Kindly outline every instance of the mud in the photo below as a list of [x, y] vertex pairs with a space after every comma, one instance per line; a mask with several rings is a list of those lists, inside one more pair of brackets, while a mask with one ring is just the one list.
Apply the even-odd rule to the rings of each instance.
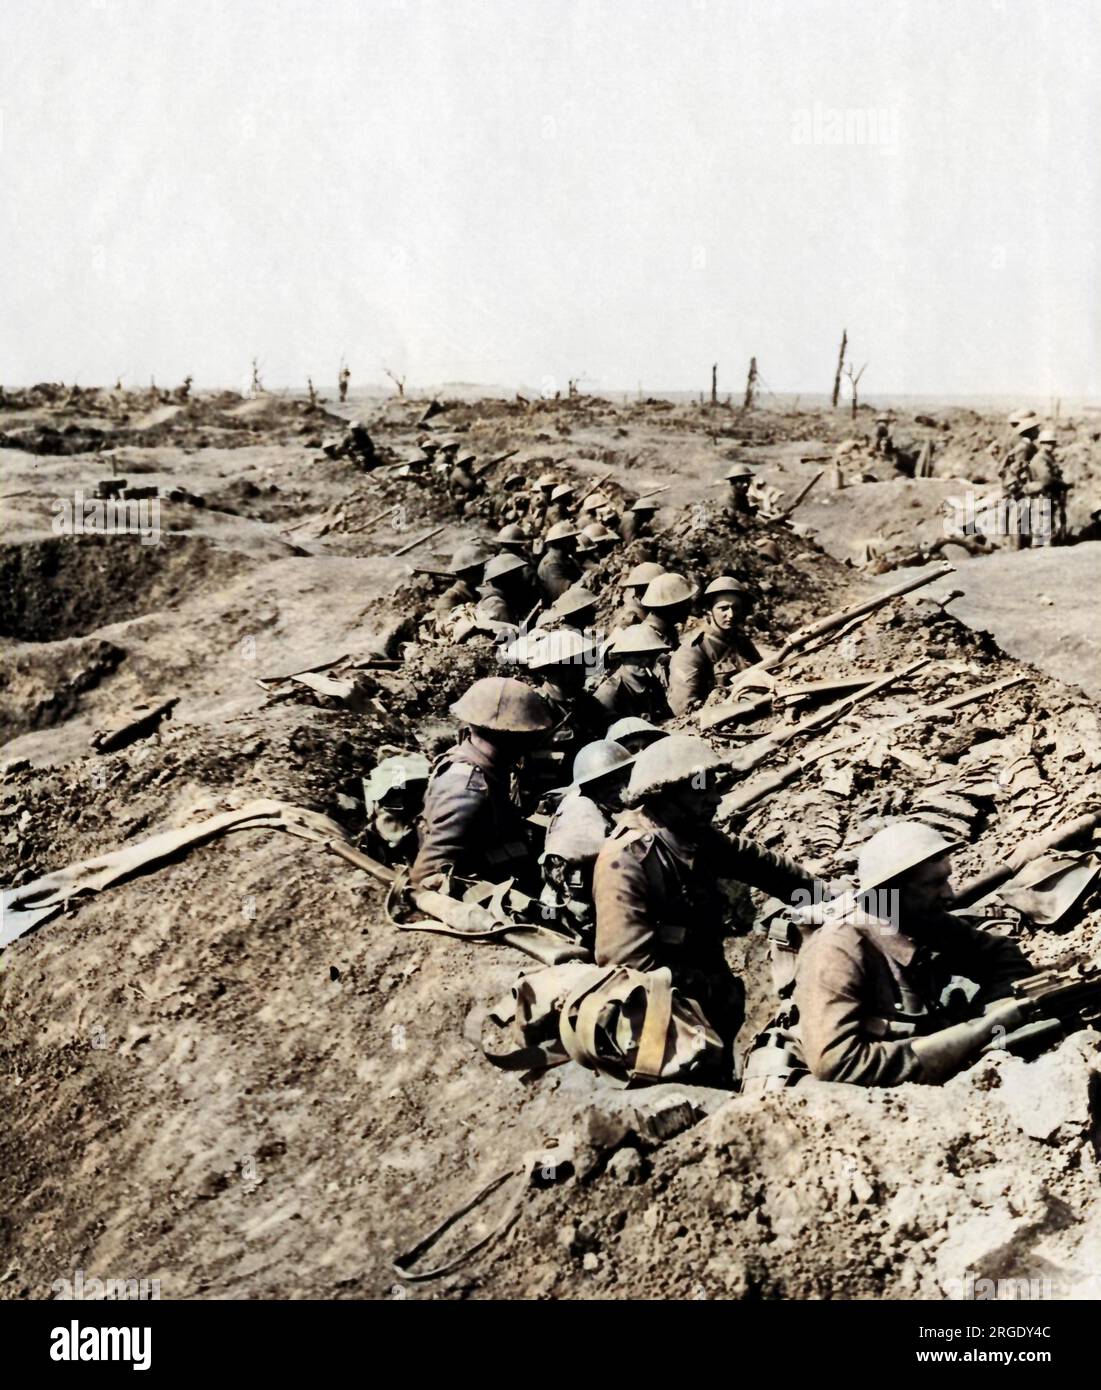
[[[966, 1297], [966, 1279], [1046, 1280], [1050, 1297], [1096, 1296], [1090, 1254], [1101, 1228], [1097, 1035], [1083, 1032], [1033, 1064], [994, 1056], [940, 1090], [803, 1086], [756, 1101], [680, 1089], [683, 1132], [655, 1138], [652, 1114], [666, 1096], [622, 1094], [569, 1066], [527, 1083], [486, 1063], [479, 1044], [485, 1011], [527, 964], [517, 951], [399, 930], [386, 917], [380, 887], [313, 844], [248, 830], [77, 905], [3, 952], [0, 1161], [9, 1181], [0, 1227], [0, 1296], [45, 1298], [58, 1277], [160, 1278], [163, 1297]], [[304, 403], [219, 397], [156, 403], [154, 424], [111, 392], [51, 397], [44, 389], [0, 418], [8, 433], [28, 411], [56, 430], [79, 408], [81, 425], [125, 434], [124, 456], [155, 486], [184, 485], [208, 504], [165, 503], [162, 541], [52, 536], [51, 504], [106, 475], [103, 454], [48, 456], [7, 449], [3, 546], [6, 763], [0, 775], [0, 865], [5, 885], [265, 795], [324, 811], [358, 834], [362, 776], [387, 752], [446, 744], [451, 700], [498, 659], [485, 639], [457, 649], [431, 646], [415, 621], [436, 590], [413, 566], [442, 566], [460, 539], [497, 529], [484, 503], [461, 515], [437, 480], [361, 474], [307, 443]], [[931, 664], [841, 724], [864, 742], [754, 809], [739, 827], [833, 875], [851, 870], [857, 845], [890, 814], [952, 812], [972, 843], [958, 864], [963, 879], [1029, 834], [1095, 807], [1101, 752], [1095, 660], [1067, 596], [1086, 579], [1089, 547], [969, 561], [949, 581], [968, 595], [944, 607], [928, 594], [892, 605], [852, 636], [800, 660], [792, 679], [894, 669], [923, 655]], [[866, 517], [845, 511], [848, 488], [796, 513], [818, 533], [778, 533], [778, 562], [722, 529], [711, 480], [732, 451], [745, 454], [790, 497], [853, 432], [852, 422], [815, 412], [712, 412], [681, 403], [581, 400], [577, 402], [453, 402], [440, 421], [485, 456], [517, 447], [522, 470], [549, 466], [622, 497], [665, 484], [658, 531], [696, 519], [682, 539], [660, 534], [652, 548], [694, 574], [736, 568], [753, 588], [755, 634], [774, 648], [797, 625], [899, 578], [862, 576], [831, 553]], [[498, 1172], [550, 1148], [508, 1234], [459, 1271], [424, 1285], [402, 1283], [392, 1260]], [[363, 651], [401, 655], [401, 667], [362, 669], [362, 711], [271, 678]], [[740, 1045], [772, 1009], [766, 954], [747, 902], [727, 955], [746, 983], [749, 1015]], [[1069, 926], [1015, 929], [1038, 963], [1097, 954], [1101, 915], [1093, 901]], [[945, 695], [1016, 673], [1028, 681], [946, 719], [883, 733], [888, 721]], [[174, 695], [180, 702], [156, 735], [109, 754], [91, 750], [95, 731]], [[369, 427], [386, 459], [410, 457], [424, 401], [373, 406]], [[1003, 426], [945, 411], [933, 427], [945, 457], [977, 458]], [[883, 514], [923, 512], [930, 484], [860, 483]], [[503, 1188], [453, 1233], [453, 1249], [493, 1226], [509, 1195]], [[1009, 596], [1041, 591], [1055, 600], [1030, 630]], [[1088, 425], [1064, 426], [1092, 479]], [[444, 530], [399, 559], [392, 552], [441, 525]]]

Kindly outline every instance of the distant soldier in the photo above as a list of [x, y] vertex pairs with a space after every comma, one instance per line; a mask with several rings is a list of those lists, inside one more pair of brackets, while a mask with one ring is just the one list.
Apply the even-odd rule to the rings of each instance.
[[975, 1060], [991, 1039], [1012, 1032], [1024, 1022], [1019, 1004], [1008, 997], [1012, 981], [1030, 972], [1029, 964], [1014, 944], [949, 914], [952, 844], [931, 827], [916, 821], [899, 821], [878, 832], [861, 848], [858, 864], [859, 898], [844, 911], [839, 906], [799, 951], [794, 995], [801, 1043], [809, 1073], [820, 1080], [870, 1086], [941, 1082]]
[[513, 876], [534, 889], [537, 877], [528, 837], [528, 825], [512, 798], [511, 785], [516, 763], [548, 734], [554, 719], [541, 697], [520, 681], [504, 677], [491, 677], [476, 681], [450, 710], [464, 726], [457, 743], [433, 765], [420, 826], [420, 846], [410, 875], [413, 889], [434, 889], [461, 895], [461, 886], [484, 878], [499, 882]]
[[1062, 544], [1066, 537], [1066, 500], [1069, 489], [1056, 453], [1057, 437], [1054, 431], [1044, 430], [1037, 437], [1038, 452], [1032, 463], [1034, 481], [1039, 489], [1039, 495], [1046, 499], [1049, 512], [1045, 522], [1049, 523], [1040, 543]]
[[421, 753], [390, 756], [377, 765], [363, 783], [367, 821], [363, 839], [366, 852], [383, 863], [390, 865], [410, 863], [415, 856], [418, 846], [417, 821], [422, 809], [425, 789], [429, 776], [429, 762]]
[[473, 471], [476, 460], [475, 454], [460, 449], [455, 452], [446, 480], [446, 486], [449, 496], [458, 503], [462, 504], [476, 496], [484, 490], [484, 484]]
[[605, 649], [604, 658], [607, 673], [594, 690], [594, 698], [606, 711], [609, 721], [619, 720], [632, 716], [650, 721], [667, 719], [670, 713], [662, 680], [656, 668], [657, 661], [669, 651], [668, 643], [649, 626], [641, 623], [618, 631]]
[[742, 629], [749, 593], [747, 587], [732, 576], [721, 576], [705, 588], [704, 600], [708, 610], [708, 618], [704, 626], [686, 638], [670, 658], [668, 702], [673, 714], [680, 715], [698, 707], [715, 687], [719, 673], [725, 669], [741, 670], [761, 660], [760, 653]]
[[1031, 504], [1024, 500], [1034, 494], [1031, 464], [1037, 452], [1036, 438], [1040, 428], [1039, 421], [1030, 414], [1019, 421], [1016, 427], [1016, 442], [1000, 467], [1000, 476], [1006, 508], [1007, 526], [1011, 546], [1015, 549], [1029, 548], [1031, 542]]
[[891, 417], [886, 413], [875, 416], [875, 430], [872, 443], [872, 452], [878, 456], [886, 456], [893, 451], [890, 429]]
[[742, 462], [735, 462], [726, 469], [722, 476], [728, 485], [728, 493], [724, 507], [724, 514], [727, 519], [743, 527], [756, 518], [757, 510], [750, 496], [750, 487], [756, 476], [754, 470], [748, 465]]
[[578, 533], [572, 522], [565, 520], [554, 523], [546, 534], [544, 551], [537, 568], [537, 576], [545, 601], [552, 602], [580, 579], [580, 571], [574, 559], [575, 540]]
[[338, 378], [338, 383], [339, 401], [344, 404], [347, 399], [348, 390], [350, 379], [350, 371], [347, 365], [343, 365], [340, 370]]
[[489, 556], [481, 544], [475, 543], [459, 546], [454, 555], [450, 571], [455, 577], [455, 581], [437, 598], [433, 611], [438, 618], [465, 604], [477, 604], [479, 600], [478, 588]]
[[551, 496], [559, 483], [553, 474], [543, 473], [536, 481], [532, 488], [528, 514], [533, 532], [542, 532], [548, 524], [547, 517]]
[[651, 581], [665, 572], [663, 566], [653, 561], [645, 561], [634, 566], [619, 582], [619, 587], [624, 591], [624, 600], [621, 606], [615, 613], [612, 620], [612, 630], [616, 631], [642, 622], [646, 619], [646, 611], [641, 604], [641, 597]]

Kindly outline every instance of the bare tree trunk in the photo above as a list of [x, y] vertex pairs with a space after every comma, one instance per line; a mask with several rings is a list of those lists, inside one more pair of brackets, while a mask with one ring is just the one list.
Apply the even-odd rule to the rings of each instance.
[[836, 409], [839, 400], [844, 359], [847, 348], [847, 330], [843, 328], [843, 333], [835, 376], [832, 395], [832, 407]]
[[711, 404], [713, 408], [718, 405], [717, 381], [717, 363], [712, 365], [711, 388]]
[[743, 410], [748, 410], [752, 408], [756, 394], [758, 373], [756, 358], [752, 357], [750, 362], [743, 405]]

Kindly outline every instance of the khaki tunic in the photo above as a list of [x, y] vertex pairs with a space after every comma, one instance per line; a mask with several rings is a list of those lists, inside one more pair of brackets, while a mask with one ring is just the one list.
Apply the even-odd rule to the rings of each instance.
[[624, 663], [611, 670], [594, 690], [593, 697], [607, 712], [609, 723], [628, 716], [640, 717], [657, 723], [668, 718], [670, 713], [663, 684], [657, 672], [652, 668]]
[[420, 845], [411, 873], [412, 886], [419, 889], [430, 875], [443, 874], [472, 880], [486, 878], [499, 882], [512, 875], [531, 878], [533, 870], [525, 822], [510, 793], [511, 767], [496, 749], [486, 750], [464, 739], [435, 762], [425, 797], [424, 809], [419, 826]]
[[594, 896], [597, 922], [595, 956], [598, 964], [623, 964], [643, 971], [668, 965], [678, 970], [702, 965], [718, 938], [719, 903], [713, 895], [717, 879], [740, 881], [788, 901], [796, 890], [813, 891], [811, 877], [795, 864], [746, 840], [708, 828], [696, 845], [683, 840], [644, 811], [628, 811], [619, 817], [616, 827], [597, 860], [594, 878]]
[[456, 581], [451, 585], [438, 597], [434, 606], [434, 612], [438, 617], [442, 617], [456, 608], [465, 604], [474, 604], [478, 602], [478, 592], [465, 581], [460, 579]]
[[717, 671], [725, 667], [739, 671], [760, 660], [760, 655], [751, 640], [742, 633], [734, 633], [728, 638], [710, 622], [681, 644], [670, 658], [668, 701], [674, 715], [683, 714], [702, 702], [716, 685]]
[[[982, 1004], [1009, 994], [1009, 983], [1032, 969], [1014, 944], [942, 912], [925, 922], [918, 941], [874, 917], [853, 917], [821, 927], [799, 952], [794, 997], [798, 1013], [798, 1032], [810, 1073], [822, 1080], [882, 1086], [929, 1080], [909, 1043], [981, 1013]], [[965, 996], [948, 988], [953, 977], [961, 977], [982, 988], [981, 1002], [967, 1004]]]
[[556, 544], [547, 547], [538, 565], [537, 578], [544, 597], [547, 602], [552, 602], [559, 597], [576, 582], [581, 575], [571, 556], [563, 551]]

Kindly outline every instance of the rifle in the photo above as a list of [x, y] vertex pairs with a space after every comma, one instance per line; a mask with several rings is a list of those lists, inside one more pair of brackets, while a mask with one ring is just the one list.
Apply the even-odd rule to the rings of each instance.
[[[816, 763], [854, 748], [867, 739], [866, 731], [815, 746], [791, 762], [781, 765], [724, 797], [721, 813], [723, 819], [745, 812], [769, 795], [794, 781]], [[1019, 675], [974, 688], [925, 707], [912, 714], [902, 715], [880, 726], [880, 732], [886, 732], [948, 713], [1027, 680], [1027, 676]]]
[[982, 1051], [1006, 1050], [1028, 1056], [1036, 1055], [1052, 1043], [1081, 1026], [1096, 1027], [1101, 1021], [1101, 967], [1076, 961], [1067, 967], [1044, 969], [1012, 983], [1012, 997], [1020, 1003], [1026, 1022], [1007, 1034], [993, 1036]]
[[951, 905], [953, 909], [969, 906], [1008, 881], [1029, 862], [1054, 849], [1061, 848], [1101, 826], [1101, 811], [1080, 817], [1020, 845], [1001, 863], [963, 885], [955, 895]]
[[491, 459], [479, 465], [474, 471], [475, 478], [482, 476], [492, 468], [501, 463], [516, 455], [520, 451], [517, 449], [513, 449], [504, 454]]
[[[826, 637], [882, 608], [894, 599], [942, 578], [955, 571], [953, 566], [946, 564], [927, 574], [909, 579], [876, 596], [832, 613], [798, 630], [789, 637], [778, 653], [743, 669], [731, 683], [732, 690], [754, 682], [754, 678], [775, 670], [801, 649], [816, 639]], [[741, 716], [743, 706], [731, 700], [706, 710], [706, 724], [701, 713], [701, 728], [706, 730]]]
[[447, 528], [448, 522], [425, 533], [391, 553], [390, 558], [397, 558], [407, 553], [443, 531]]
[[791, 503], [781, 511], [779, 519], [784, 519], [791, 515], [809, 493], [823, 475], [825, 470], [819, 470], [799, 492]]
[[446, 570], [432, 567], [417, 566], [412, 569], [413, 576], [426, 576], [441, 579], [453, 580], [455, 576], [450, 572]]

